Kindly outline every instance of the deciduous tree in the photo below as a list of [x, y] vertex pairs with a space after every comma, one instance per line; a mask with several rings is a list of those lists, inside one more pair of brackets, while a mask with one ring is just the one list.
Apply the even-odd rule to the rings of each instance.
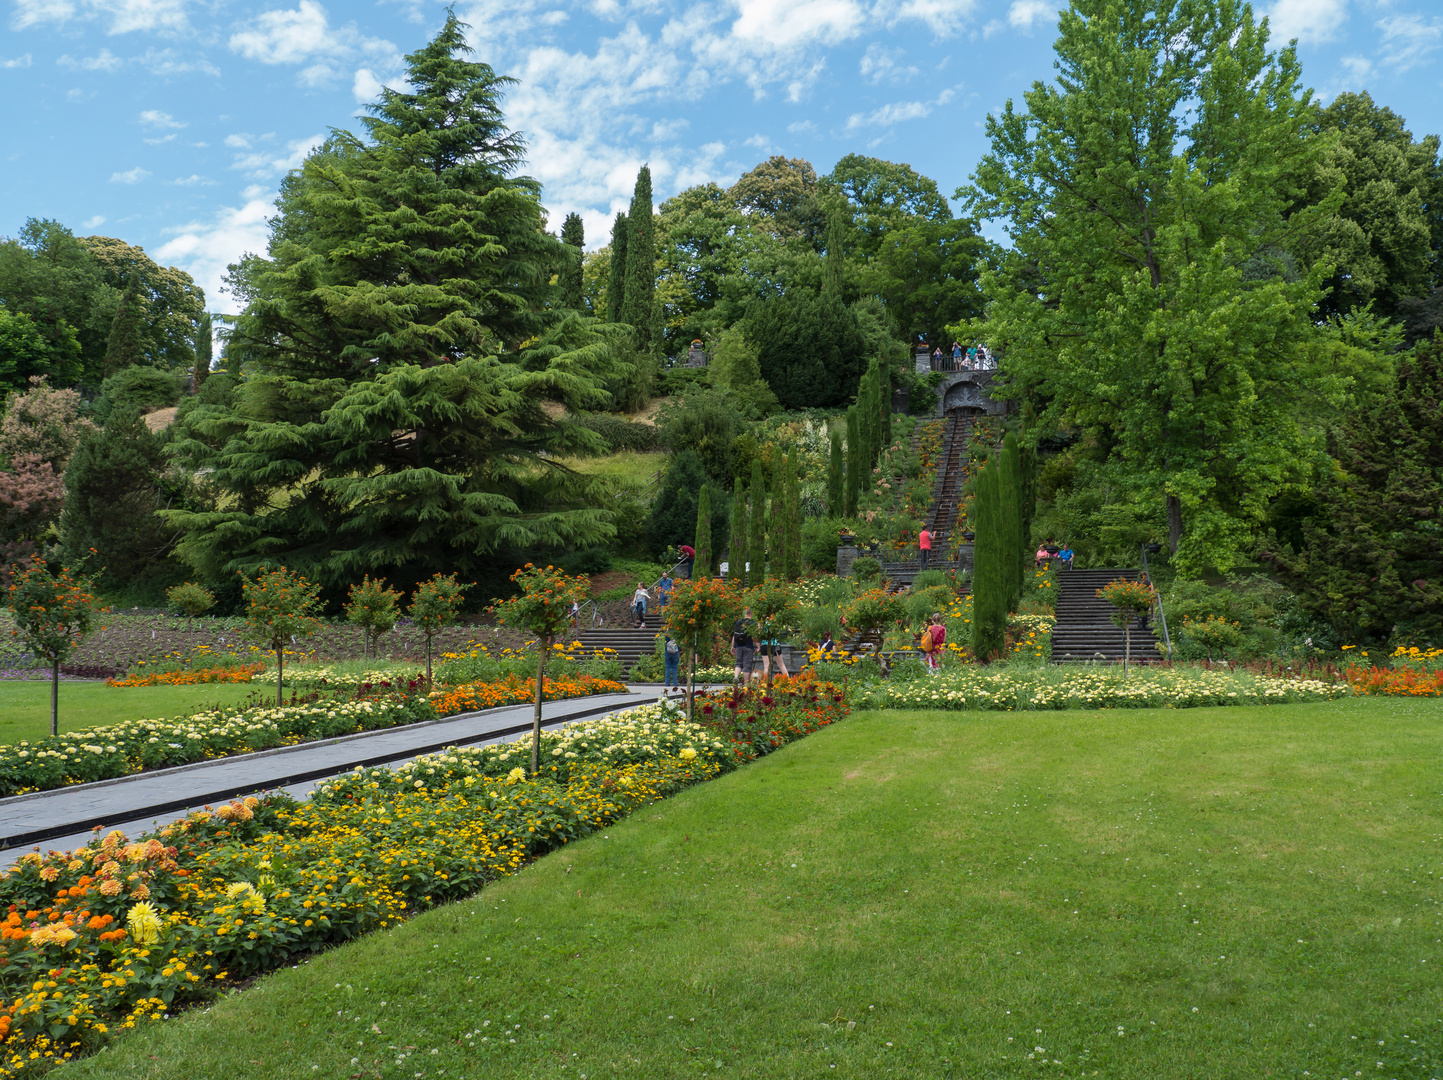
[[283, 680], [284, 652], [287, 646], [298, 642], [299, 638], [312, 636], [320, 627], [320, 620], [315, 617], [320, 608], [319, 586], [282, 566], [279, 570], [261, 569], [254, 578], [242, 577], [247, 636], [261, 642], [275, 655], [277, 667], [277, 705], [283, 704]]
[[8, 589], [8, 605], [15, 623], [12, 635], [21, 639], [36, 657], [50, 662], [52, 676], [50, 735], [58, 737], [58, 693], [60, 665], [94, 629], [95, 619], [100, 610], [94, 595], [94, 584], [88, 577], [64, 566], [58, 575], [51, 572], [44, 561], [37, 554], [26, 567], [15, 574]]

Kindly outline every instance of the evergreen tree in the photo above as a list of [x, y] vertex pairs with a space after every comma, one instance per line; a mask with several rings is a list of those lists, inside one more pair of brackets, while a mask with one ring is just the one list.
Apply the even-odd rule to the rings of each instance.
[[830, 435], [830, 450], [828, 480], [828, 516], [834, 518], [841, 517], [844, 509], [845, 461], [842, 446], [842, 438], [840, 430], [834, 426]]
[[572, 212], [564, 220], [561, 232], [561, 240], [567, 247], [559, 274], [560, 296], [562, 306], [578, 312], [583, 310], [583, 274], [582, 257], [584, 249], [584, 224], [579, 214]]
[[692, 450], [684, 450], [671, 456], [658, 493], [652, 504], [644, 530], [645, 546], [655, 559], [661, 560], [681, 545], [693, 541], [697, 515], [697, 504], [700, 492], [707, 482], [699, 457]]
[[138, 586], [157, 588], [179, 579], [181, 567], [171, 556], [181, 535], [156, 513], [178, 500], [184, 489], [178, 480], [167, 476], [167, 464], [161, 443], [133, 408], [112, 411], [103, 428], [84, 431], [64, 472], [65, 501], [60, 520], [61, 546], [67, 561], [78, 562], [88, 557], [92, 548], [103, 553], [102, 585], [111, 588]]
[[[441, 568], [472, 576], [496, 547], [588, 546], [614, 536], [610, 512], [598, 507], [594, 483], [557, 463], [557, 456], [601, 451], [601, 439], [574, 418], [606, 403], [616, 364], [605, 336], [575, 313], [548, 314], [549, 276], [563, 255], [561, 242], [545, 232], [535, 181], [514, 175], [525, 146], [505, 126], [498, 99], [508, 80], [467, 59], [462, 24], [450, 15], [436, 39], [408, 57], [407, 95], [387, 89], [366, 120], [368, 141], [338, 132], [284, 182], [268, 253], [236, 267], [237, 287], [252, 299], [227, 347], [254, 373], [237, 388], [234, 412], [195, 409], [178, 439], [177, 459], [191, 473], [205, 473], [210, 507], [169, 513], [186, 534], [180, 554], [212, 580], [279, 561], [332, 587], [390, 566], [409, 565], [418, 574]], [[553, 401], [566, 407], [559, 419], [545, 410]]]
[[801, 498], [800, 483], [794, 458], [789, 454], [787, 458], [786, 508], [787, 514], [787, 547], [786, 578], [792, 582], [800, 578], [802, 570], [801, 529]]
[[606, 299], [606, 312], [608, 321], [614, 323], [624, 322], [623, 313], [625, 301], [629, 230], [626, 212], [618, 212], [612, 231], [608, 285]]
[[982, 467], [975, 480], [975, 513], [974, 568], [972, 586], [972, 646], [974, 657], [980, 662], [986, 663], [999, 656], [1005, 644], [1005, 632], [1008, 609], [1008, 588], [1006, 562], [1007, 527], [1001, 497], [1001, 477], [997, 462], [994, 458]]
[[712, 572], [712, 518], [711, 495], [712, 484], [708, 483], [703, 485], [697, 501], [697, 513], [694, 546], [696, 552], [694, 577], [710, 577]]
[[1025, 579], [1026, 541], [1022, 534], [1023, 479], [1020, 449], [1017, 437], [1012, 431], [1005, 435], [999, 460], [1000, 478], [1000, 513], [1001, 537], [1008, 612], [1015, 611], [1020, 601]]
[[825, 254], [823, 266], [823, 295], [828, 298], [840, 301], [843, 296], [844, 280], [844, 240], [845, 228], [842, 208], [835, 206], [828, 209], [825, 239]]
[[754, 458], [750, 483], [751, 509], [751, 525], [749, 546], [752, 568], [748, 580], [755, 584], [765, 580], [767, 569], [766, 503], [767, 496], [762, 465], [760, 458]]
[[210, 313], [202, 312], [198, 321], [195, 346], [194, 389], [197, 393], [209, 374], [213, 356], [213, 327]]
[[787, 503], [785, 481], [786, 463], [785, 457], [774, 465], [768, 522], [768, 533], [769, 575], [784, 578], [788, 563], [787, 547], [788, 531], [786, 508]]
[[876, 360], [878, 376], [878, 411], [880, 440], [879, 445], [883, 449], [890, 445], [893, 437], [892, 422], [892, 388], [891, 367], [882, 357]]
[[862, 467], [862, 445], [857, 409], [854, 405], [847, 410], [846, 419], [847, 436], [846, 443], [845, 514], [846, 518], [854, 518], [857, 513]]
[[748, 582], [748, 523], [747, 491], [744, 479], [739, 474], [735, 480], [735, 486], [730, 523], [730, 566], [729, 579], [745, 587]]
[[644, 164], [639, 171], [627, 220], [625, 303], [620, 321], [629, 324], [633, 329], [639, 352], [646, 354], [661, 342], [652, 340], [655, 292], [655, 229], [650, 169]]
[[145, 363], [145, 328], [148, 316], [146, 299], [133, 279], [122, 294], [120, 304], [112, 323], [104, 360], [104, 375], [109, 376], [128, 366]]

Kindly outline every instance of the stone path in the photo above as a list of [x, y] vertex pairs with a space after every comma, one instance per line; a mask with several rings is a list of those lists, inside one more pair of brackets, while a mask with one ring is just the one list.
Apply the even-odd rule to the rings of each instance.
[[[0, 799], [0, 868], [10, 865], [27, 850], [43, 844], [47, 849], [70, 849], [88, 842], [96, 825], [107, 831], [116, 827], [132, 835], [215, 803], [268, 790], [285, 790], [302, 799], [323, 779], [362, 765], [396, 764], [452, 746], [485, 744], [514, 738], [530, 731], [534, 707], [529, 704], [469, 713], [438, 720], [209, 761], [100, 782]], [[543, 707], [543, 726], [554, 727], [652, 702], [661, 692], [660, 686], [635, 686], [632, 693], [605, 695], [545, 703]]]

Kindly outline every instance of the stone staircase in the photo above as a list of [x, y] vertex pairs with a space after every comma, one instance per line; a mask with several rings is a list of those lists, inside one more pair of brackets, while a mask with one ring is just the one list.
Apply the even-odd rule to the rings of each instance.
[[634, 629], [629, 623], [619, 627], [608, 626], [586, 630], [567, 638], [568, 642], [578, 639], [586, 650], [610, 649], [621, 664], [624, 672], [629, 672], [642, 655], [649, 655], [654, 652], [656, 635], [661, 632], [661, 621], [654, 613], [649, 615], [645, 629]]
[[[1051, 639], [1051, 659], [1053, 663], [1122, 662], [1125, 650], [1124, 630], [1111, 621], [1112, 606], [1096, 596], [1096, 590], [1117, 578], [1141, 579], [1141, 571], [1134, 568], [1065, 569], [1058, 574], [1059, 589], [1056, 604], [1056, 620]], [[1156, 662], [1159, 658], [1157, 639], [1151, 629], [1143, 629], [1135, 622], [1132, 631], [1132, 661], [1140, 663]]]
[[947, 418], [942, 451], [943, 458], [939, 463], [931, 505], [926, 523], [933, 536], [934, 550], [945, 550], [949, 533], [957, 522], [969, 458], [968, 448], [973, 422], [973, 415], [954, 410]]

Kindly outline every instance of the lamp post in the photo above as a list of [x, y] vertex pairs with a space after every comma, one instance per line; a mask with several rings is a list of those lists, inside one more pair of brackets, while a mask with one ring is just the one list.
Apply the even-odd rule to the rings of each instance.
[[[1150, 573], [1147, 562], [1148, 553], [1156, 554], [1160, 552], [1162, 545], [1155, 543], [1143, 543], [1141, 547], [1142, 564], [1145, 578], [1151, 585]], [[1169, 634], [1165, 616], [1165, 612], [1159, 592], [1157, 601], [1159, 614], [1164, 636], [1164, 641], [1167, 652], [1168, 660], [1171, 661], [1171, 647]]]

